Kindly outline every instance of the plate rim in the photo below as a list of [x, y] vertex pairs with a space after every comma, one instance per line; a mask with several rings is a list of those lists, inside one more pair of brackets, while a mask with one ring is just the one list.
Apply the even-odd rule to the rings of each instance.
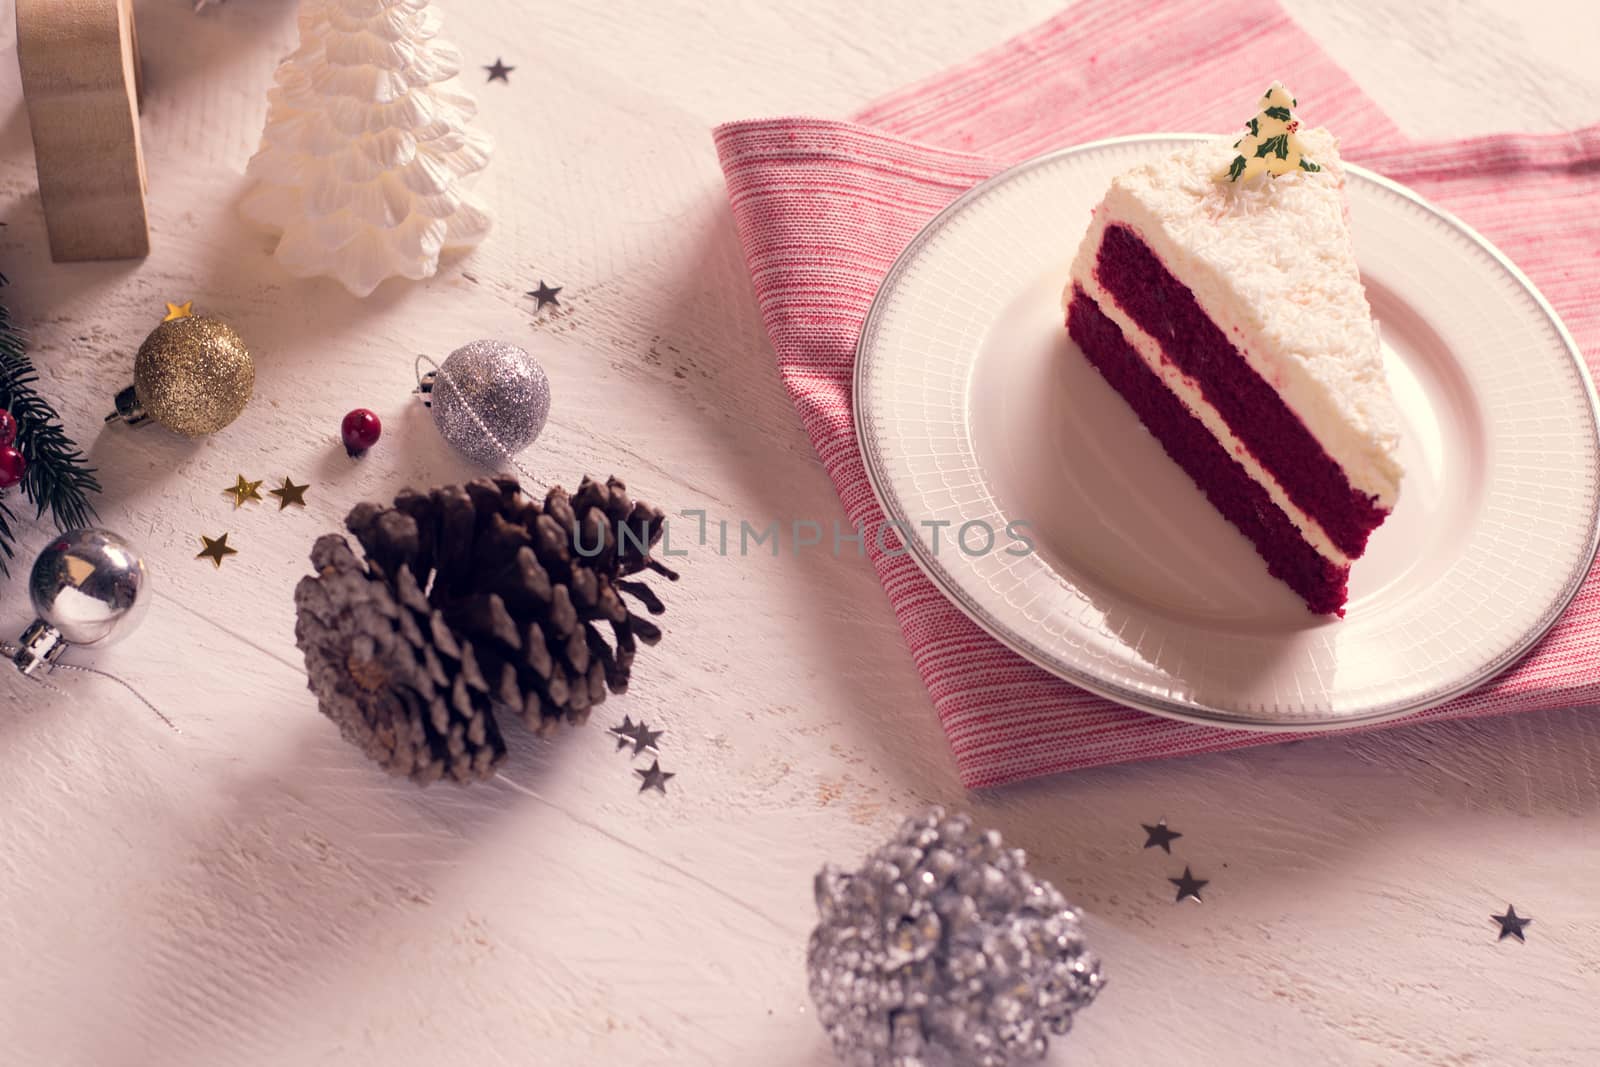
[[[1500, 655], [1462, 679], [1438, 692], [1334, 719], [1276, 722], [1248, 719], [1200, 701], [1186, 703], [1150, 695], [1102, 679], [1060, 657], [1047, 654], [991, 617], [964, 592], [951, 573], [915, 538], [901, 538], [909, 556], [938, 590], [980, 629], [1029, 662], [1082, 689], [1126, 707], [1190, 724], [1256, 732], [1317, 733], [1370, 726], [1427, 710], [1478, 689], [1514, 666], [1551, 630], [1578, 594], [1600, 551], [1600, 500], [1598, 496], [1588, 518], [1588, 545], [1562, 587], [1536, 623]], [[888, 522], [907, 522], [907, 511], [883, 484], [882, 457], [866, 433], [864, 393], [866, 354], [881, 329], [887, 296], [948, 219], [994, 188], [1030, 171], [1077, 154], [1118, 145], [1150, 142], [1171, 144], [1215, 139], [1215, 134], [1158, 132], [1102, 138], [1053, 150], [1011, 165], [963, 192], [926, 222], [897, 256], [875, 292], [854, 348], [851, 385], [852, 425], [868, 482]], [[1469, 224], [1406, 186], [1358, 164], [1345, 162], [1344, 170], [1401, 196], [1451, 227], [1478, 246], [1527, 293], [1553, 327], [1565, 353], [1577, 371], [1586, 397], [1591, 432], [1600, 444], [1600, 396], [1579, 347], [1564, 322], [1542, 292], [1507, 255]]]

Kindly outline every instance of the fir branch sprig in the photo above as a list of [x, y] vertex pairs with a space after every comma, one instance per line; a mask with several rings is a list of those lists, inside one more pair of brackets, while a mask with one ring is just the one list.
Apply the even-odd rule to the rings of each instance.
[[[83, 453], [64, 432], [55, 409], [36, 392], [37, 373], [26, 353], [22, 336], [12, 327], [8, 310], [0, 304], [0, 409], [8, 410], [18, 422], [18, 437], [13, 446], [24, 455], [28, 465], [20, 489], [36, 506], [35, 520], [49, 510], [59, 529], [87, 526], [96, 513], [88, 497], [102, 489]], [[8, 561], [14, 558], [18, 519], [9, 500], [0, 497], [0, 574], [9, 574]]]

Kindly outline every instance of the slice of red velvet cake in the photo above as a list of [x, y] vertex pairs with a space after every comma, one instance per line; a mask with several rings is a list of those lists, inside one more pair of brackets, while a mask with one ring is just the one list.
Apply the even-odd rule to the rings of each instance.
[[1250, 539], [1272, 573], [1302, 597], [1313, 612], [1343, 614], [1349, 569], [1395, 504], [1402, 474], [1398, 460], [1399, 420], [1383, 369], [1378, 336], [1356, 265], [1336, 139], [1326, 129], [1300, 129], [1289, 94], [1274, 84], [1242, 138], [1192, 145], [1114, 178], [1081, 245], [1063, 298], [1069, 332], [1080, 349], [1223, 515]]

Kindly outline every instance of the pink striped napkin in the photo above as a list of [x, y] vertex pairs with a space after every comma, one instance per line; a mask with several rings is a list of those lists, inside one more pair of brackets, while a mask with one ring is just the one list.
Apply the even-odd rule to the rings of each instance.
[[[1062, 15], [990, 52], [872, 105], [849, 122], [791, 117], [733, 123], [715, 130], [716, 143], [762, 313], [788, 390], [853, 522], [870, 526], [882, 520], [854, 439], [850, 396], [854, 345], [875, 291], [894, 259], [924, 223], [965, 189], [1015, 161], [1059, 146], [1139, 130], [1223, 130], [1237, 123], [1239, 102], [1252, 100], [1276, 77], [1290, 82], [1315, 122], [1339, 133], [1346, 157], [1392, 176], [1463, 217], [1514, 259], [1552, 301], [1592, 362], [1600, 347], [1600, 270], [1600, 127], [1558, 136], [1493, 136], [1445, 144], [1412, 144], [1271, 0], [1082, 0]], [[868, 549], [936, 707], [966, 786], [978, 788], [1076, 768], [1271, 743], [1287, 737], [1190, 725], [1130, 711], [1083, 692], [1025, 661], [983, 633], [941, 595], [908, 558]], [[1417, 722], [1600, 703], [1600, 584], [1593, 573], [1565, 618], [1522, 664], [1471, 695], [1397, 722]]]

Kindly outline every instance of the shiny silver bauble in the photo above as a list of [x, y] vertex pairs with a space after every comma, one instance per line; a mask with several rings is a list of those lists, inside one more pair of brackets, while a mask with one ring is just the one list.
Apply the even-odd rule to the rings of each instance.
[[29, 594], [37, 618], [22, 637], [22, 649], [15, 655], [16, 666], [27, 674], [53, 662], [68, 645], [95, 649], [114, 643], [135, 628], [148, 606], [148, 573], [138, 551], [111, 531], [90, 528], [64, 532], [47, 545], [36, 560], [29, 579]]

